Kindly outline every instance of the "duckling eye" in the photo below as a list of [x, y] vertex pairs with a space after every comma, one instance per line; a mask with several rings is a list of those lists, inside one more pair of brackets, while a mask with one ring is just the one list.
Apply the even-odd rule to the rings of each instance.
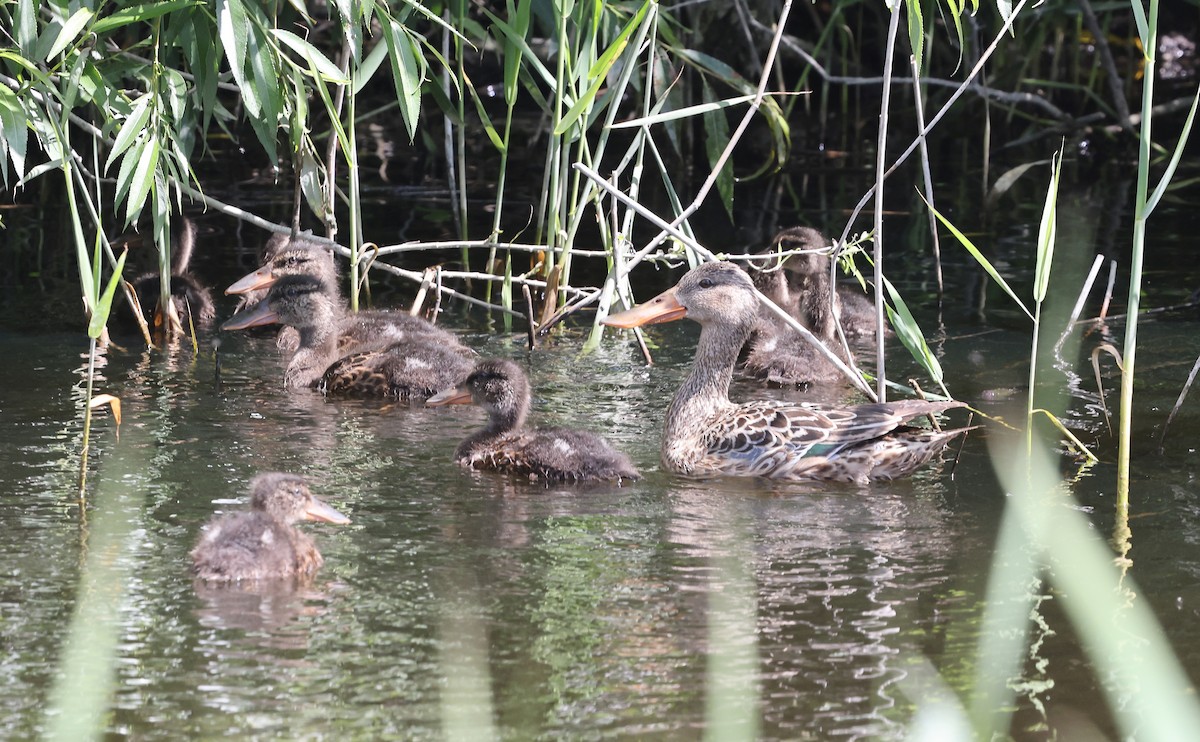
[[715, 284], [710, 278], [704, 278], [699, 281], [699, 287], [705, 289], [712, 288]]

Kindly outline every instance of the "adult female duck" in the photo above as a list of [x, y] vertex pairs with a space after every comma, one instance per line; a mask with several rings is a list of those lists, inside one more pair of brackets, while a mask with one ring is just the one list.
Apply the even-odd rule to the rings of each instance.
[[310, 520], [341, 524], [350, 523], [347, 517], [315, 497], [302, 477], [283, 473], [264, 473], [251, 481], [251, 510], [215, 518], [207, 527], [191, 554], [193, 561], [193, 573], [202, 580], [220, 582], [282, 578], [309, 575], [323, 564], [323, 558], [311, 539], [292, 525], [297, 521]]
[[942, 431], [905, 426], [906, 421], [964, 405], [959, 402], [931, 402], [916, 400], [866, 404], [843, 408], [765, 400], [735, 404], [727, 398], [736, 356], [758, 321], [759, 301], [747, 273], [728, 262], [704, 264], [686, 274], [675, 287], [642, 305], [604, 319], [604, 325], [627, 328], [690, 317], [702, 327], [692, 371], [674, 397], [668, 411], [661, 447], [662, 462], [669, 470], [692, 476], [720, 475], [759, 476], [798, 480], [833, 480], [862, 482], [907, 476], [942, 450], [946, 442], [966, 429]]

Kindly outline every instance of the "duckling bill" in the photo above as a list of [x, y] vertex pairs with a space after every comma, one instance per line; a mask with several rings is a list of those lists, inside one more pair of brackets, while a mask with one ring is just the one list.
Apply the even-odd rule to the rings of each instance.
[[426, 405], [477, 404], [489, 413], [486, 427], [462, 441], [455, 451], [455, 460], [466, 468], [489, 469], [527, 476], [534, 480], [575, 482], [637, 480], [641, 475], [626, 455], [612, 448], [607, 441], [587, 431], [563, 428], [546, 428], [530, 429], [524, 427], [530, 404], [530, 387], [526, 375], [518, 365], [508, 360], [491, 359], [479, 362], [461, 386], [444, 391], [426, 400]]
[[314, 496], [303, 477], [274, 472], [259, 475], [251, 481], [251, 510], [213, 518], [191, 552], [193, 573], [200, 579], [212, 582], [248, 581], [311, 575], [323, 564], [323, 558], [311, 538], [293, 526], [297, 521], [306, 520], [342, 524], [350, 523], [349, 518]]
[[961, 402], [912, 400], [841, 407], [767, 400], [733, 403], [727, 394], [737, 356], [758, 321], [759, 302], [748, 274], [728, 262], [702, 264], [684, 276], [676, 286], [641, 306], [605, 318], [604, 325], [627, 328], [690, 317], [702, 326], [692, 370], [674, 397], [667, 413], [661, 448], [662, 461], [668, 470], [691, 476], [736, 475], [798, 480], [831, 480], [863, 483], [907, 476], [937, 455], [949, 440], [967, 429], [940, 431], [906, 425], [912, 420], [965, 405]]

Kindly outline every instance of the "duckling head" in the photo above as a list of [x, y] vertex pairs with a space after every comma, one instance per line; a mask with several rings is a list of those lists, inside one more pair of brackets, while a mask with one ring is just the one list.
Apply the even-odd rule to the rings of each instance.
[[314, 496], [303, 477], [286, 473], [272, 472], [256, 476], [251, 483], [251, 508], [265, 513], [276, 520], [288, 524], [304, 520], [322, 521], [337, 524], [348, 524], [350, 519]]

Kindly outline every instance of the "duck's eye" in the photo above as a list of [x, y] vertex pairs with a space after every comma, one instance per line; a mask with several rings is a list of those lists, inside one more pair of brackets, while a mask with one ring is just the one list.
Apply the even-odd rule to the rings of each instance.
[[710, 278], [704, 278], [699, 281], [699, 287], [705, 289], [712, 288], [715, 284]]

